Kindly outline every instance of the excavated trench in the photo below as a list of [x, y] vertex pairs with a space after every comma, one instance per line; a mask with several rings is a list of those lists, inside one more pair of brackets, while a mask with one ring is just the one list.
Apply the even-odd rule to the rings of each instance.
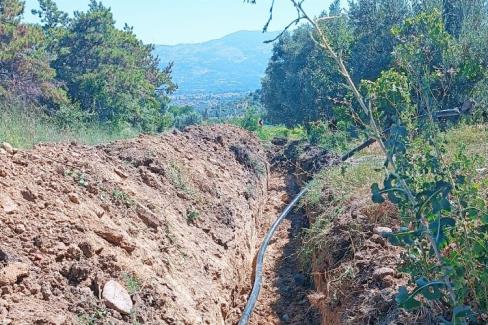
[[[318, 311], [310, 305], [307, 294], [312, 290], [309, 276], [303, 268], [299, 260], [299, 254], [301, 245], [300, 234], [303, 228], [307, 227], [307, 217], [300, 211], [292, 211], [280, 226], [274, 236], [268, 248], [264, 263], [263, 286], [253, 314], [249, 324], [320, 324]], [[298, 193], [299, 189], [293, 177], [275, 171], [271, 176], [270, 187], [268, 188], [269, 198], [264, 212], [266, 220], [271, 220], [280, 214], [292, 197]]]
[[[313, 292], [310, 270], [305, 269], [300, 257], [302, 247], [301, 236], [303, 230], [308, 227], [308, 220], [301, 208], [294, 208], [285, 218], [276, 231], [267, 249], [263, 265], [262, 287], [254, 310], [250, 318], [249, 324], [320, 324], [320, 313], [315, 307], [311, 305], [307, 295]], [[309, 180], [311, 176], [322, 167], [333, 161], [333, 157], [322, 151], [310, 146], [299, 148], [299, 143], [285, 143], [277, 140], [270, 160], [273, 167], [268, 181], [268, 198], [264, 211], [263, 220], [268, 220], [267, 224], [258, 225], [259, 238], [263, 238], [274, 220], [280, 215], [290, 202], [300, 191], [305, 181]]]

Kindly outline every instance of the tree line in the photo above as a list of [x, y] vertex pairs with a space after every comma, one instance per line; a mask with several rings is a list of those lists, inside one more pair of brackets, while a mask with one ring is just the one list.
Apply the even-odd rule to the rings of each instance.
[[144, 131], [159, 131], [172, 124], [177, 110], [170, 111], [169, 96], [177, 88], [171, 77], [171, 64], [161, 70], [159, 59], [152, 54], [153, 46], [145, 44], [139, 40], [130, 26], [126, 25], [121, 29], [117, 28], [110, 8], [95, 0], [90, 0], [88, 10], [84, 12], [78, 10], [71, 16], [59, 9], [54, 0], [39, 0], [39, 9], [31, 11], [41, 20], [39, 24], [24, 23], [22, 18], [25, 13], [24, 2], [19, 0], [0, 0], [0, 101], [5, 108], [12, 104], [53, 116], [62, 123], [83, 122], [109, 123], [113, 127], [131, 126]]
[[[341, 7], [341, 2], [337, 0], [318, 17], [321, 26], [350, 70], [354, 82], [361, 85], [361, 91], [367, 96], [369, 83], [374, 82], [383, 75], [394, 72], [404, 77], [413, 98], [413, 104], [420, 116], [426, 104], [421, 101], [420, 89], [410, 89], [413, 84], [428, 74], [434, 92], [433, 101], [437, 109], [463, 109], [478, 114], [477, 118], [487, 115], [488, 91], [488, 2], [481, 0], [350, 0], [347, 11]], [[351, 124], [345, 111], [352, 105], [356, 105], [332, 59], [323, 52], [310, 36], [313, 31], [311, 25], [305, 24], [290, 32], [286, 32], [275, 44], [272, 56], [262, 82], [261, 99], [266, 108], [268, 122], [293, 126], [325, 119], [334, 128], [347, 129]], [[320, 21], [320, 17], [335, 17]]]

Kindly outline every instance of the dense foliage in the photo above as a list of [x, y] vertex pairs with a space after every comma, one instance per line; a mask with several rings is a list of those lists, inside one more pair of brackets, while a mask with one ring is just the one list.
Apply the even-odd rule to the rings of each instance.
[[[444, 130], [464, 115], [477, 122], [486, 117], [487, 70], [488, 5], [485, 1], [445, 0], [397, 0], [393, 1], [367, 0], [350, 1], [348, 14], [338, 14], [338, 0], [333, 4], [329, 13], [313, 19], [304, 11], [300, 1], [291, 0], [298, 14], [298, 19], [309, 23], [283, 37], [276, 45], [263, 84], [263, 100], [271, 121], [293, 125], [319, 120], [311, 124], [333, 126], [353, 120], [357, 129], [376, 140], [384, 156], [385, 178], [383, 184], [372, 184], [372, 200], [378, 204], [388, 200], [397, 206], [402, 220], [401, 231], [386, 235], [393, 244], [405, 246], [402, 270], [412, 275], [409, 287], [401, 287], [396, 297], [399, 306], [408, 309], [426, 306], [441, 324], [466, 324], [486, 321], [488, 282], [487, 274], [488, 260], [488, 215], [487, 198], [480, 190], [483, 186], [478, 175], [482, 157], [467, 154], [462, 142], [457, 148], [447, 148]], [[317, 133], [324, 134], [328, 128], [323, 126]], [[349, 119], [341, 108], [347, 108]]]
[[168, 96], [176, 87], [171, 80], [171, 65], [163, 70], [158, 69], [159, 61], [152, 54], [153, 46], [144, 44], [138, 40], [131, 27], [126, 25], [122, 30], [117, 28], [111, 10], [96, 0], [91, 0], [87, 12], [75, 12], [73, 17], [59, 10], [53, 0], [39, 0], [40, 9], [32, 11], [41, 19], [41, 25], [23, 23], [24, 3], [19, 0], [0, 0], [0, 96], [5, 100], [28, 101], [39, 107], [49, 114], [57, 116], [66, 123], [96, 121], [102, 123], [109, 123], [116, 128], [129, 126], [146, 131], [154, 131], [162, 129], [168, 104]]
[[[409, 81], [420, 83], [429, 80], [432, 84], [434, 103], [420, 103], [420, 89], [415, 90], [414, 103], [419, 111], [425, 110], [425, 105], [433, 105], [439, 108], [463, 108], [471, 112], [477, 109], [479, 117], [486, 113], [486, 83], [488, 36], [488, 5], [486, 1], [448, 0], [351, 0], [347, 12], [340, 8], [340, 1], [335, 1], [321, 17], [339, 16], [333, 20], [318, 20], [318, 24], [328, 36], [334, 49], [339, 53], [345, 64], [349, 67], [353, 81], [359, 84], [363, 80], [375, 81], [383, 71], [393, 68], [407, 75]], [[275, 44], [272, 56], [262, 83], [262, 100], [267, 110], [267, 119], [273, 123], [282, 123], [290, 126], [322, 119], [328, 120], [332, 127], [336, 127], [338, 120], [344, 122], [343, 110], [345, 106], [355, 105], [332, 59], [323, 52], [310, 36], [313, 28], [309, 25], [302, 25], [292, 32], [286, 33]], [[439, 10], [441, 20], [435, 20], [430, 16], [433, 10]], [[425, 67], [426, 71], [418, 69]]]
[[0, 101], [20, 97], [26, 100], [38, 103], [65, 103], [67, 99], [63, 89], [59, 87], [59, 83], [56, 78], [56, 72], [50, 65], [50, 56], [46, 49], [47, 41], [40, 27], [22, 23], [21, 19], [24, 9], [23, 3], [16, 0], [1, 0], [0, 5]]

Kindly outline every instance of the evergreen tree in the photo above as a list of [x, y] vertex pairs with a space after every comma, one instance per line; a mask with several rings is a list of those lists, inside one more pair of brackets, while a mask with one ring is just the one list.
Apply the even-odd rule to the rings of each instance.
[[55, 80], [56, 72], [50, 66], [50, 58], [46, 50], [44, 34], [38, 26], [22, 23], [21, 19], [24, 12], [24, 3], [18, 0], [0, 0], [0, 98], [21, 99], [30, 102], [45, 104], [51, 107], [67, 102], [67, 97]]
[[[121, 30], [117, 29], [111, 10], [98, 1], [92, 0], [87, 12], [75, 12], [73, 19], [67, 21], [64, 14], [58, 12], [57, 8], [51, 1], [46, 0], [40, 14], [44, 21], [47, 35], [56, 39], [51, 42], [55, 58], [52, 66], [57, 70], [59, 80], [63, 82], [71, 99], [85, 111], [96, 116], [100, 121], [110, 121], [119, 125], [125, 123], [141, 127], [146, 130], [155, 130], [166, 107], [167, 95], [176, 89], [170, 78], [171, 66], [162, 72], [159, 67], [159, 60], [152, 55], [153, 46], [144, 44], [137, 38], [132, 29], [127, 25]], [[51, 32], [64, 24], [63, 32]]]

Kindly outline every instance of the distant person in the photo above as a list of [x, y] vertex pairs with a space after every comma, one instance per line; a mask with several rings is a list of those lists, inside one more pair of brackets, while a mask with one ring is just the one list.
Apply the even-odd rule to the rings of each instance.
[[260, 127], [263, 127], [264, 125], [264, 120], [263, 119], [259, 119], [258, 123]]

